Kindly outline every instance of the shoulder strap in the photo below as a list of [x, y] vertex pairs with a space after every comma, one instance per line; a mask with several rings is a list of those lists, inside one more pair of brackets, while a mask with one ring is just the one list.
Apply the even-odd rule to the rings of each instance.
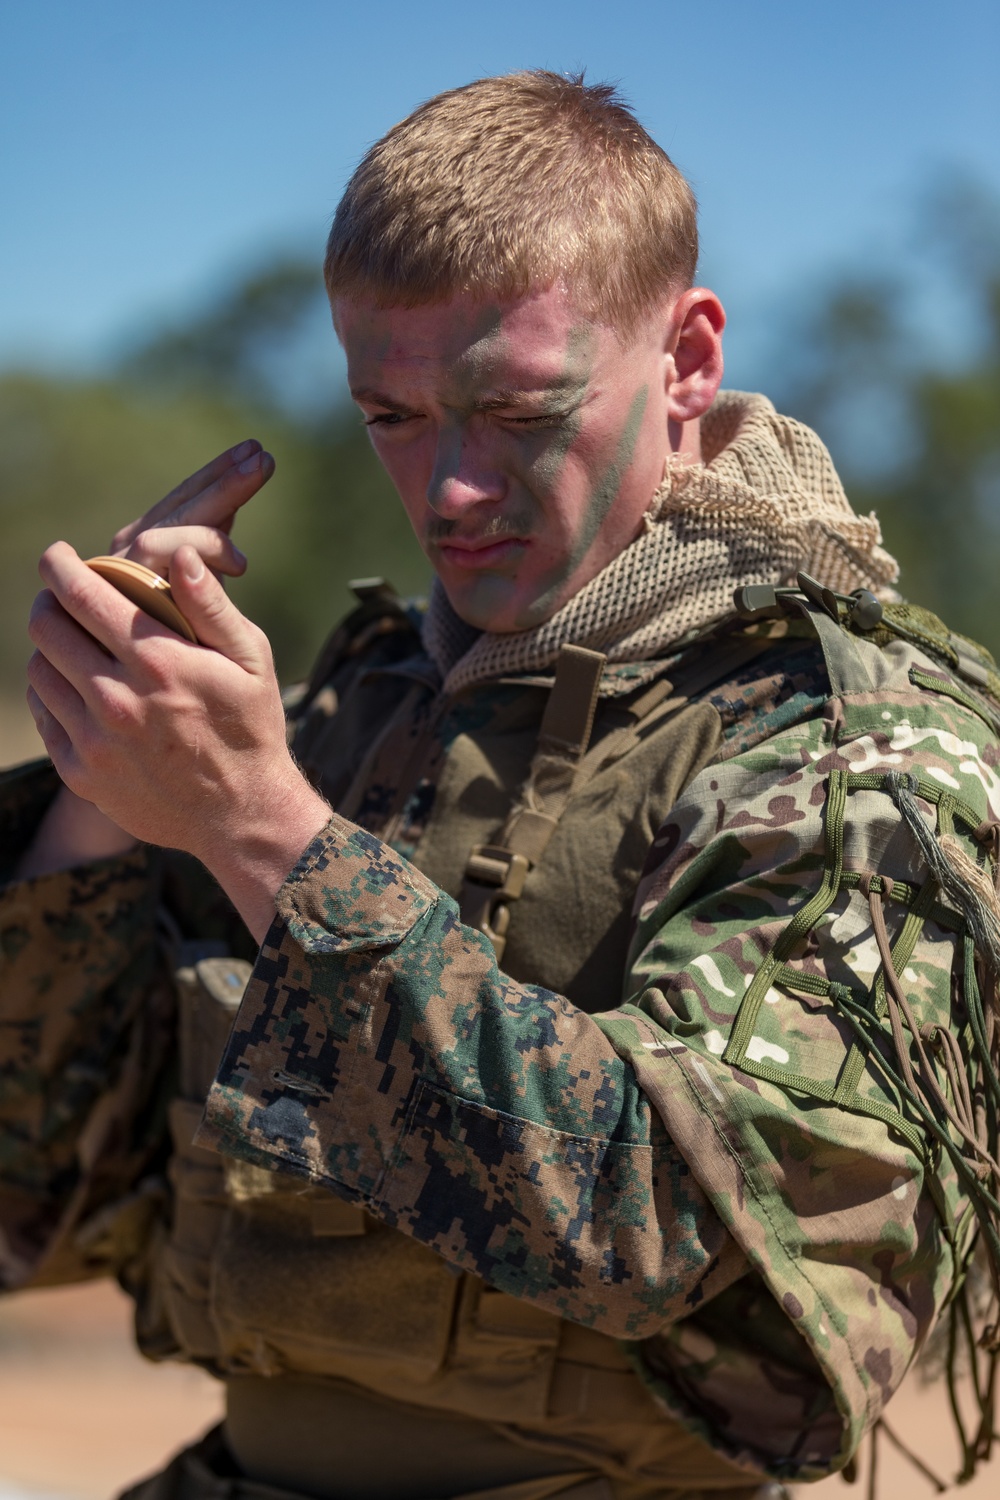
[[459, 902], [463, 921], [488, 934], [499, 961], [503, 954], [510, 918], [509, 903], [520, 898], [529, 869], [541, 859], [567, 803], [590, 742], [605, 656], [578, 646], [562, 646], [557, 660], [555, 678], [548, 698], [526, 783], [495, 843], [474, 846], [468, 858]]
[[459, 903], [464, 922], [488, 934], [499, 961], [503, 954], [511, 917], [510, 904], [521, 897], [529, 871], [540, 863], [569, 801], [597, 772], [623, 757], [666, 718], [686, 708], [709, 688], [772, 646], [771, 641], [743, 639], [722, 650], [714, 639], [712, 650], [655, 681], [628, 704], [618, 707], [618, 721], [591, 746], [591, 739], [605, 656], [573, 645], [562, 647], [528, 775], [506, 820], [493, 842], [474, 846], [467, 861]]

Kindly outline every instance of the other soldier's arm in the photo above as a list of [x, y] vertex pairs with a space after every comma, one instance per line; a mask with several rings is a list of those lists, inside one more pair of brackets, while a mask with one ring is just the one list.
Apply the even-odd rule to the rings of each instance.
[[[164, 1054], [164, 1017], [170, 1002], [158, 973], [153, 931], [158, 887], [145, 850], [5, 884], [0, 889], [0, 1206], [0, 1281], [9, 1288], [35, 1278], [88, 1206], [91, 1191], [119, 1196], [131, 1189], [146, 1153], [132, 1129], [149, 1096], [149, 1082]], [[0, 776], [0, 811], [7, 878], [31, 840], [59, 784], [52, 766], [42, 762]], [[58, 1278], [69, 1279], [96, 1269], [62, 1245]]]

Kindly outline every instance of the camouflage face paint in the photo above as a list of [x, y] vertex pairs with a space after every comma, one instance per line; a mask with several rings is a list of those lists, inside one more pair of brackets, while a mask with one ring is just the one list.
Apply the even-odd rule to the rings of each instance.
[[[546, 511], [545, 497], [557, 488], [569, 452], [582, 428], [581, 407], [592, 377], [595, 332], [591, 324], [578, 324], [569, 330], [563, 370], [548, 388], [546, 400], [535, 407], [536, 419], [545, 424], [507, 437], [518, 450], [512, 464], [513, 476], [521, 481], [508, 501], [477, 533], [482, 537], [536, 537], [543, 529]], [[481, 393], [491, 385], [498, 359], [505, 353], [499, 311], [494, 322], [484, 323], [481, 335], [460, 362], [468, 371], [467, 406], [461, 408], [444, 465], [439, 461], [429, 489], [433, 492], [449, 471], [454, 472], [461, 452], [461, 424], [472, 416]], [[464, 603], [484, 619], [503, 608], [518, 585], [517, 570], [484, 571], [466, 582]], [[425, 541], [431, 545], [444, 541], [459, 529], [459, 522], [437, 516], [426, 525]], [[545, 584], [541, 606], [566, 573], [561, 564], [551, 582]], [[598, 489], [607, 487], [603, 479]]]
[[561, 410], [568, 413], [555, 430], [540, 430], [537, 434], [540, 450], [531, 465], [531, 479], [548, 490], [554, 489], [561, 475], [567, 455], [582, 426], [580, 407], [587, 391], [593, 372], [593, 349], [595, 338], [593, 326], [583, 324], [571, 328], [568, 336], [565, 365], [560, 383], [560, 390], [565, 387], [565, 397], [552, 409], [557, 416]]
[[[649, 426], [654, 354], [650, 342], [625, 348], [610, 331], [579, 315], [563, 289], [554, 287], [498, 307], [463, 298], [425, 308], [395, 309], [353, 320], [345, 311], [352, 390], [368, 417], [375, 446], [399, 490], [415, 530], [460, 616], [479, 628], [504, 631], [528, 628], [557, 609], [570, 591], [630, 541], [648, 497], [638, 492], [651, 483], [656, 456], [646, 451], [641, 475], [634, 466], [641, 433]], [[388, 327], [394, 335], [385, 353], [380, 337]]]
[[623, 479], [632, 462], [648, 399], [648, 387], [643, 385], [634, 396], [611, 461], [592, 489], [582, 516], [582, 523], [569, 554], [552, 573], [530, 609], [531, 624], [544, 619], [550, 611], [562, 585], [581, 563], [595, 541], [612, 509]]

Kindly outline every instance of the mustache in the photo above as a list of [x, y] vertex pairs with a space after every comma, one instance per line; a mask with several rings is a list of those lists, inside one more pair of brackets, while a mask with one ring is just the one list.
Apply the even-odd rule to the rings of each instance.
[[432, 543], [444, 542], [462, 534], [466, 540], [471, 538], [497, 540], [507, 537], [525, 537], [533, 528], [534, 508], [528, 504], [507, 514], [494, 512], [482, 523], [476, 518], [471, 528], [461, 521], [435, 515], [429, 520], [425, 532], [425, 541]]

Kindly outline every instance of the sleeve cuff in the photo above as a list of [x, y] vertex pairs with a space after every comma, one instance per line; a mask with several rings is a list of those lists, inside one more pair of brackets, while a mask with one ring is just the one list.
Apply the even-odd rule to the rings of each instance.
[[335, 815], [305, 851], [278, 893], [276, 925], [267, 938], [268, 946], [280, 947], [280, 932], [285, 926], [296, 943], [307, 954], [327, 954], [388, 947], [400, 942], [443, 893], [433, 883], [374, 836]]

